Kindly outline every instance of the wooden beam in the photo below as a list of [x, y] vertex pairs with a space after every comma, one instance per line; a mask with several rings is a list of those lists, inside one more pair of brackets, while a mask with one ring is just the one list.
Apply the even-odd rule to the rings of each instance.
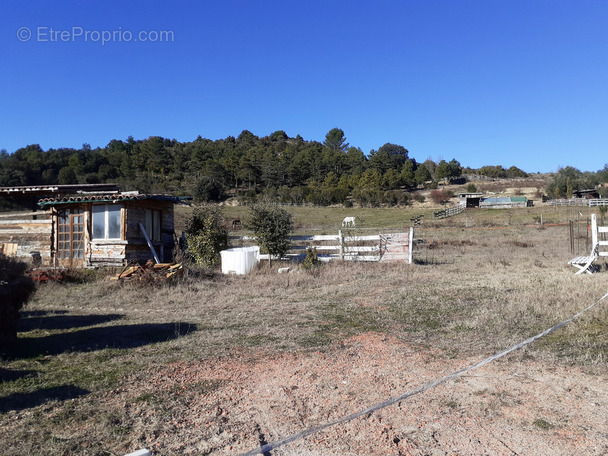
[[21, 217], [39, 216], [50, 215], [50, 211], [28, 211], [24, 212], [4, 212], [0, 213], [0, 218]]
[[152, 243], [142, 223], [139, 223], [139, 226], [142, 232], [151, 251], [156, 262], [160, 264], [160, 261]]

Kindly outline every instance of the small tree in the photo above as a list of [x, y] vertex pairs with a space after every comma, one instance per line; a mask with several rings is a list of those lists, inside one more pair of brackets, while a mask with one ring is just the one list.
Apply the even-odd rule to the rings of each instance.
[[203, 202], [216, 201], [220, 201], [222, 197], [224, 192], [224, 188], [221, 182], [217, 179], [208, 176], [204, 176], [196, 183], [195, 193], [195, 197], [198, 201]]
[[216, 206], [207, 205], [194, 210], [192, 217], [187, 223], [186, 235], [186, 239], [188, 247], [188, 254], [195, 263], [208, 267], [215, 267], [219, 264], [221, 251], [229, 248], [229, 235], [224, 223], [224, 217], [220, 208]]
[[292, 229], [293, 224], [292, 217], [287, 211], [276, 206], [265, 204], [257, 204], [251, 206], [248, 218], [245, 224], [247, 228], [252, 230], [260, 243], [261, 252], [269, 254], [269, 266], [271, 263], [271, 257], [276, 256], [281, 257], [290, 249], [290, 242], [288, 237]]
[[0, 352], [15, 347], [17, 340], [17, 324], [19, 317], [19, 312], [23, 306], [29, 299], [35, 289], [35, 284], [29, 277], [23, 276], [28, 264], [8, 258], [0, 257]]
[[570, 177], [567, 177], [566, 182], [566, 195], [568, 199], [572, 198], [573, 194], [573, 190], [572, 181]]
[[417, 168], [414, 174], [414, 177], [416, 184], [421, 185], [426, 184], [424, 183], [432, 179], [431, 173], [430, 172], [426, 166], [422, 165]]

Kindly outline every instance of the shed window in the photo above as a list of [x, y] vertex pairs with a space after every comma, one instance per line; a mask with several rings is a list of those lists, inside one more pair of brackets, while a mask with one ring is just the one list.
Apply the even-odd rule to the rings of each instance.
[[146, 209], [146, 219], [145, 228], [148, 235], [152, 241], [159, 242], [161, 241], [161, 210]]
[[93, 206], [92, 223], [92, 239], [121, 239], [121, 206], [115, 204], [113, 205], [97, 205]]

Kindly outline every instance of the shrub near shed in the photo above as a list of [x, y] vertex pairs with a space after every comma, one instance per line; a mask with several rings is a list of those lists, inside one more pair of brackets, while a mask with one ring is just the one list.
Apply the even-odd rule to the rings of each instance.
[[17, 342], [17, 324], [19, 317], [19, 312], [29, 299], [35, 289], [35, 284], [29, 277], [24, 276], [27, 264], [10, 258], [0, 257], [0, 352], [4, 352], [7, 349], [13, 348]]
[[220, 261], [220, 252], [230, 247], [229, 233], [224, 225], [224, 217], [220, 207], [208, 205], [196, 209], [187, 224], [186, 235], [188, 256], [197, 264], [207, 267], [216, 267]]

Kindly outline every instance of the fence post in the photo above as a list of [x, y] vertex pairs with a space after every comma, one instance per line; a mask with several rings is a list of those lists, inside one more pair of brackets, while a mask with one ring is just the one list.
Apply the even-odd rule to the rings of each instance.
[[414, 230], [413, 226], [411, 226], [409, 231], [408, 250], [408, 264], [412, 264], [413, 260], [413, 248]]
[[570, 253], [573, 254], [575, 253], [574, 238], [574, 231], [573, 220], [569, 220], [569, 231], [570, 249]]
[[343, 239], [342, 230], [340, 229], [338, 230], [339, 250], [340, 260], [344, 261], [344, 250]]

